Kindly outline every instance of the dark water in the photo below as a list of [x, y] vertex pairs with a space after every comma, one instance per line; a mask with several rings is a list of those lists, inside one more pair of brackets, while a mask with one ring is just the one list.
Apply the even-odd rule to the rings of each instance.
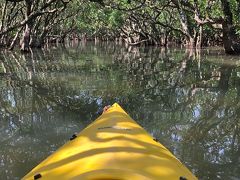
[[94, 45], [90, 43], [72, 47], [51, 47], [43, 51], [35, 50], [29, 54], [21, 54], [17, 52], [0, 51], [0, 179], [19, 179], [36, 165], [68, 140], [73, 133], [78, 132], [85, 127], [98, 116], [104, 106], [116, 102], [120, 103], [138, 123], [167, 147], [189, 168], [201, 179], [240, 179], [240, 101], [240, 57], [224, 56], [222, 49], [206, 49], [199, 52], [182, 49], [164, 49], [149, 47], [127, 48], [110, 44], [102, 44]]

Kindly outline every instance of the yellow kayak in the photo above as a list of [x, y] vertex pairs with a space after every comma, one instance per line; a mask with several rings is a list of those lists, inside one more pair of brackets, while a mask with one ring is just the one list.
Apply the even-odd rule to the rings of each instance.
[[192, 180], [197, 179], [172, 153], [161, 144], [157, 142], [139, 125], [116, 103], [105, 112], [91, 124], [78, 134], [73, 136], [69, 142], [68, 142], [38, 165], [23, 178], [24, 180], [41, 179], [50, 179], [55, 180], [64, 179], [97, 180], [111, 180], [148, 180], [152, 179], [181, 180]]

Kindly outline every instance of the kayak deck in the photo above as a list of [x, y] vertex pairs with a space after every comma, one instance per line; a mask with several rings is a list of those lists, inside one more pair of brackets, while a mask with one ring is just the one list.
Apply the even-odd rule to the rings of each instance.
[[188, 180], [197, 179], [174, 155], [161, 144], [153, 140], [153, 138], [139, 125], [116, 103], [111, 107], [92, 123], [82, 131], [72, 140], [68, 142], [29, 172], [23, 179], [119, 179], [171, 179], [186, 179]]

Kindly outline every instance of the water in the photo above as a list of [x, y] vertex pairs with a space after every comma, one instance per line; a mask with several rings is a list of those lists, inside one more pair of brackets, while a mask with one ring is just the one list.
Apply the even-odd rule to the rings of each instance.
[[99, 115], [104, 106], [116, 102], [120, 103], [136, 121], [168, 148], [193, 172], [201, 179], [240, 179], [240, 133], [240, 57], [226, 56], [221, 49], [214, 48], [195, 51], [176, 48], [165, 49], [150, 47], [140, 47], [128, 48], [105, 43], [95, 45], [91, 43], [68, 47], [50, 47], [43, 51], [35, 50], [28, 54], [4, 51], [0, 52], [0, 179], [18, 179], [22, 177], [35, 166], [67, 141], [72, 134], [83, 129]]

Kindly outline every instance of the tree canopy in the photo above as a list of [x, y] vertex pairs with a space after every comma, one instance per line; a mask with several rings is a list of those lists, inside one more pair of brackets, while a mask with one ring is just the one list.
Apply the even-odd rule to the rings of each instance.
[[15, 0], [0, 0], [1, 9], [0, 20], [0, 45], [8, 47], [11, 49], [18, 43], [22, 51], [28, 51], [30, 47], [42, 47], [45, 43], [58, 41], [63, 42], [66, 37], [71, 39], [75, 38], [79, 39], [114, 40], [132, 45], [144, 44], [149, 45], [159, 45], [166, 46], [170, 44], [179, 44], [190, 47], [196, 47], [216, 45], [223, 45], [227, 54], [240, 54], [239, 38], [240, 30], [240, 0], [202, 0], [192, 0], [188, 1], [182, 0], [156, 0], [152, 1], [144, 0], [137, 0], [133, 1], [129, 0], [91, 0], [87, 1], [81, 0]]

